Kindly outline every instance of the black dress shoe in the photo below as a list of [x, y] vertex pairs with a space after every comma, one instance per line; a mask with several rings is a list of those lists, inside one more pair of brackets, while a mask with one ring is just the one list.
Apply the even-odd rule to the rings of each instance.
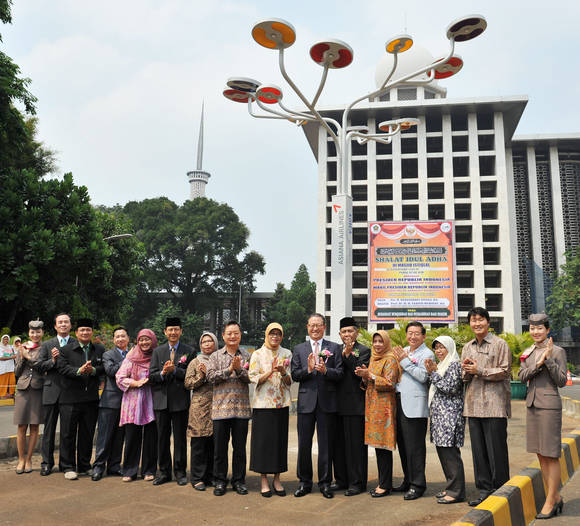
[[163, 475], [159, 475], [161, 476], [156, 477], [153, 482], [153, 485], [157, 486], [160, 485], [167, 483], [171, 481], [171, 477]]
[[329, 487], [330, 490], [334, 492], [337, 491], [341, 490], [346, 489], [346, 486], [340, 485], [339, 483], [335, 482], [333, 482]]
[[201, 481], [196, 483], [193, 480], [191, 483], [194, 489], [198, 491], [205, 491], [206, 489], [206, 485], [202, 482]]
[[408, 484], [402, 483], [401, 484], [401, 485], [394, 487], [392, 489], [393, 492], [401, 492], [405, 493], [409, 490], [410, 486]]
[[388, 496], [391, 492], [391, 490], [386, 490], [382, 492], [377, 492], [375, 487], [375, 489], [372, 489], [370, 492], [371, 497], [375, 498], [379, 498]]
[[270, 490], [266, 490], [268, 491], [261, 491], [261, 496], [267, 498], [273, 497], [272, 496], [272, 491]]
[[300, 485], [293, 495], [296, 497], [302, 497], [310, 493], [311, 493], [311, 489], [304, 486], [305, 485]]
[[475, 507], [482, 503], [487, 497], [489, 495], [480, 495], [479, 497], [468, 502], [469, 506], [471, 507]]
[[40, 475], [43, 476], [49, 476], [52, 472], [52, 468], [50, 468], [46, 466], [42, 466], [41, 468]]
[[247, 495], [248, 493], [247, 487], [242, 483], [237, 483], [233, 485], [233, 489], [240, 495]]
[[91, 477], [92, 482], [93, 481], [99, 481], [102, 479], [103, 473], [98, 471], [94, 471]]
[[320, 491], [324, 497], [328, 499], [332, 499], [334, 496], [334, 494], [330, 488], [330, 486], [324, 486], [320, 488]]
[[110, 471], [107, 472], [107, 476], [116, 476], [121, 477], [123, 476], [123, 472], [121, 470], [117, 470], [115, 471]]
[[187, 481], [187, 476], [183, 475], [184, 476], [179, 476], [177, 479], [177, 483], [179, 486], [183, 486], [187, 485], [188, 479]]
[[552, 509], [548, 514], [540, 513], [536, 515], [536, 519], [549, 519], [557, 515], [560, 504], [559, 502], [554, 505]]
[[278, 490], [274, 488], [274, 492], [277, 496], [284, 497], [286, 496], [286, 489]]
[[344, 495], [348, 497], [358, 495], [362, 493], [359, 489], [355, 488], [348, 488], [344, 493]]
[[226, 485], [223, 483], [217, 483], [213, 491], [213, 494], [216, 496], [223, 496], [226, 492]]
[[423, 494], [423, 492], [419, 491], [414, 488], [411, 488], [406, 492], [404, 496], [404, 500], [414, 500], [420, 498]]

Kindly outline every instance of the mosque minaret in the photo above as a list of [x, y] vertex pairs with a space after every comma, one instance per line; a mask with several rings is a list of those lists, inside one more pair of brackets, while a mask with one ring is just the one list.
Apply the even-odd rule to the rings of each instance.
[[210, 174], [202, 169], [203, 151], [203, 137], [204, 115], [204, 106], [202, 105], [199, 134], [198, 140], [197, 161], [197, 165], [195, 170], [187, 172], [188, 179], [190, 184], [190, 199], [192, 200], [199, 197], [205, 197], [205, 189], [209, 179]]

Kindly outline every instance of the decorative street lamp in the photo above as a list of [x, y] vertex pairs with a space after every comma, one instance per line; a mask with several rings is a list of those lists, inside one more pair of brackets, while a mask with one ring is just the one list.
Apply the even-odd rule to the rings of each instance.
[[[382, 122], [377, 126], [382, 133], [373, 133], [365, 126], [349, 126], [349, 115], [354, 106], [363, 101], [379, 97], [396, 87], [409, 83], [416, 85], [426, 85], [437, 79], [449, 78], [463, 67], [463, 60], [454, 53], [455, 43], [470, 40], [481, 34], [488, 27], [485, 18], [479, 15], [470, 15], [454, 21], [448, 26], [446, 34], [449, 44], [449, 51], [444, 57], [399, 78], [393, 80], [398, 64], [398, 56], [412, 47], [414, 41], [410, 35], [398, 35], [385, 42], [386, 53], [393, 55], [393, 64], [389, 73], [379, 88], [356, 99], [347, 106], [343, 113], [341, 123], [331, 118], [322, 116], [315, 108], [324, 87], [329, 69], [340, 69], [352, 64], [354, 50], [342, 40], [330, 39], [314, 44], [310, 49], [311, 59], [323, 68], [318, 88], [312, 100], [307, 99], [286, 72], [284, 60], [284, 51], [295, 43], [296, 31], [290, 23], [280, 19], [265, 20], [256, 24], [252, 30], [252, 36], [257, 43], [266, 48], [278, 50], [280, 72], [290, 87], [307, 108], [303, 111], [292, 110], [282, 103], [283, 93], [280, 87], [241, 77], [229, 78], [223, 95], [234, 102], [246, 103], [250, 116], [259, 118], [287, 120], [300, 126], [308, 122], [315, 122], [324, 128], [335, 144], [337, 155], [337, 193], [332, 197], [331, 308], [333, 315], [331, 319], [330, 334], [337, 335], [339, 318], [352, 314], [352, 203], [350, 173], [351, 141], [356, 140], [360, 145], [372, 141], [389, 144], [394, 136], [420, 123], [417, 119], [407, 118]], [[253, 109], [254, 103], [263, 111], [257, 114]], [[426, 80], [418, 80], [418, 75], [427, 74]]]

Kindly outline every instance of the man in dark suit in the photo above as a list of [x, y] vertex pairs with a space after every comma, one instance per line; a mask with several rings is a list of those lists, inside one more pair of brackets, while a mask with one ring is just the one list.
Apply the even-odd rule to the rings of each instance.
[[160, 485], [172, 480], [172, 463], [170, 447], [171, 432], [173, 428], [173, 442], [174, 446], [173, 471], [179, 485], [187, 485], [187, 452], [186, 433], [190, 400], [190, 391], [186, 390], [184, 386], [185, 373], [189, 363], [194, 357], [193, 349], [180, 341], [182, 333], [181, 322], [180, 318], [167, 318], [164, 332], [168, 342], [154, 349], [151, 360], [149, 380], [152, 385], [154, 409], [158, 432], [158, 454], [160, 475], [154, 480], [153, 485]]
[[342, 356], [343, 370], [343, 375], [337, 387], [338, 405], [337, 428], [333, 461], [336, 483], [331, 486], [331, 490], [345, 489], [345, 496], [352, 496], [366, 491], [368, 467], [368, 449], [364, 442], [365, 424], [365, 391], [361, 389], [361, 378], [353, 373], [357, 367], [368, 367], [371, 353], [369, 348], [357, 342], [358, 334], [358, 328], [355, 321], [352, 317], [346, 317], [340, 320], [340, 336], [343, 342]]
[[54, 464], [54, 453], [56, 428], [59, 415], [59, 400], [61, 392], [61, 377], [57, 370], [56, 364], [60, 349], [69, 343], [77, 342], [70, 336], [71, 326], [70, 316], [65, 313], [55, 315], [54, 326], [58, 336], [47, 340], [41, 347], [38, 360], [39, 364], [39, 372], [44, 375], [44, 382], [42, 399], [43, 405], [44, 425], [41, 448], [42, 459], [40, 475], [46, 476], [51, 474]]
[[79, 319], [75, 335], [78, 341], [70, 343], [62, 348], [57, 359], [57, 368], [62, 377], [62, 389], [60, 399], [61, 434], [60, 453], [60, 464], [66, 480], [76, 480], [79, 473], [90, 474], [91, 461], [94, 433], [98, 415], [99, 391], [100, 377], [104, 372], [102, 356], [105, 350], [101, 344], [92, 344], [93, 322], [89, 319]]
[[325, 317], [320, 314], [313, 314], [308, 318], [307, 329], [310, 340], [294, 347], [291, 365], [291, 372], [293, 380], [299, 383], [297, 429], [298, 427], [298, 456], [297, 473], [300, 483], [295, 493], [295, 497], [301, 497], [311, 492], [313, 475], [312, 460], [312, 439], [316, 427], [318, 446], [318, 466], [319, 488], [325, 498], [332, 498], [334, 495], [330, 487], [332, 479], [332, 437], [334, 437], [337, 402], [336, 390], [343, 373], [341, 349], [339, 345], [323, 338], [326, 327]]
[[115, 376], [128, 351], [129, 337], [125, 327], [117, 327], [113, 333], [114, 349], [108, 351], [103, 354], [103, 361], [106, 378], [99, 405], [95, 459], [93, 466], [92, 481], [99, 481], [102, 477], [106, 467], [108, 475], [122, 476], [121, 465], [125, 428], [119, 426], [122, 392], [117, 386]]

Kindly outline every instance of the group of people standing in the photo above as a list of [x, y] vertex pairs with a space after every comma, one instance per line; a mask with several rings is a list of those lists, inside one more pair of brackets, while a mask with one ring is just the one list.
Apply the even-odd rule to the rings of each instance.
[[[220, 349], [216, 335], [205, 331], [199, 340], [199, 353], [181, 341], [182, 330], [179, 318], [167, 318], [164, 333], [168, 342], [159, 346], [153, 330], [141, 329], [135, 346], [128, 352], [129, 335], [123, 327], [114, 331], [114, 349], [107, 351], [99, 344], [92, 343], [92, 320], [78, 320], [74, 339], [70, 336], [71, 320], [66, 313], [55, 317], [57, 337], [42, 343], [43, 322], [30, 321], [29, 340], [16, 357], [18, 382], [15, 422], [19, 427], [19, 460], [17, 474], [31, 471], [30, 459], [38, 433], [38, 424], [44, 423], [41, 475], [50, 475], [54, 466], [54, 436], [58, 416], [61, 420], [60, 469], [69, 481], [86, 472], [96, 482], [105, 474], [122, 476], [127, 483], [140, 476], [158, 486], [175, 479], [179, 485], [187, 484], [187, 436], [191, 450], [190, 483], [199, 492], [213, 485], [216, 497], [226, 494], [228, 479], [228, 443], [232, 441], [231, 486], [239, 494], [246, 494], [246, 446], [249, 423], [252, 419], [250, 469], [261, 475], [261, 496], [286, 495], [279, 475], [287, 470], [288, 431], [291, 383], [298, 382], [297, 419], [298, 449], [296, 498], [306, 496], [313, 488], [312, 443], [316, 428], [318, 448], [318, 487], [323, 496], [331, 499], [339, 489], [348, 497], [367, 491], [368, 445], [375, 448], [380, 480], [370, 493], [374, 499], [403, 491], [405, 500], [414, 500], [424, 495], [427, 423], [447, 481], [445, 490], [435, 496], [441, 505], [465, 501], [465, 478], [460, 449], [463, 445], [466, 417], [469, 423], [476, 486], [480, 494], [468, 503], [474, 507], [509, 479], [507, 419], [510, 415], [510, 388], [511, 354], [505, 341], [490, 333], [490, 317], [484, 308], [473, 308], [467, 316], [475, 338], [465, 345], [460, 358], [452, 337], [440, 336], [433, 341], [432, 350], [425, 345], [426, 329], [418, 320], [406, 325], [407, 347], [393, 346], [386, 330], [373, 333], [371, 350], [357, 342], [358, 328], [351, 317], [340, 320], [341, 345], [325, 339], [325, 317], [314, 313], [307, 321], [308, 340], [291, 350], [282, 347], [283, 327], [275, 322], [266, 327], [264, 344], [251, 355], [240, 346], [242, 331], [236, 320], [226, 323], [222, 335], [224, 346]], [[563, 502], [558, 492], [561, 416], [557, 387], [565, 382], [565, 353], [547, 338], [549, 324], [544, 314], [530, 316], [530, 332], [536, 343], [522, 355], [521, 379], [528, 382], [528, 451], [537, 453], [547, 482], [548, 496], [539, 518], [547, 518], [562, 510]], [[398, 447], [404, 478], [400, 485], [392, 487], [393, 451]], [[97, 430], [95, 461], [90, 465], [95, 426]], [[31, 429], [28, 451], [25, 447], [27, 425]], [[101, 397], [98, 390], [102, 376], [106, 379]], [[255, 386], [251, 403], [249, 384]]]

